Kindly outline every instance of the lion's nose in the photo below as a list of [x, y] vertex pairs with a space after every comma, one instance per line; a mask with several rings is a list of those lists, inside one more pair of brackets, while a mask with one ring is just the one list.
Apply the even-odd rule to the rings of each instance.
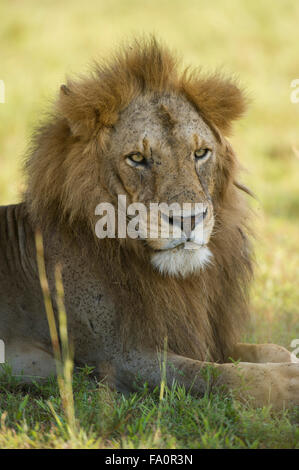
[[205, 219], [208, 213], [208, 207], [206, 207], [203, 212], [193, 215], [188, 214], [187, 216], [181, 215], [183, 216], [175, 216], [169, 217], [169, 223], [172, 225], [176, 224], [176, 225], [180, 226], [182, 232], [186, 232], [185, 233], [188, 237], [192, 231], [196, 229], [194, 228]]

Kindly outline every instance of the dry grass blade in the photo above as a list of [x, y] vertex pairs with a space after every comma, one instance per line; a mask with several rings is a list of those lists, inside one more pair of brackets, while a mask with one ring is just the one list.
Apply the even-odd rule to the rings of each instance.
[[41, 288], [43, 293], [44, 301], [50, 333], [57, 370], [58, 373], [61, 373], [61, 365], [62, 361], [61, 355], [60, 346], [52, 304], [49, 286], [46, 271], [44, 256], [43, 238], [40, 232], [37, 231], [35, 241], [36, 239], [36, 248], [38, 269], [40, 281]]
[[59, 330], [62, 348], [62, 362], [63, 372], [62, 377], [58, 377], [60, 383], [60, 388], [63, 392], [62, 397], [64, 410], [66, 414], [68, 424], [70, 432], [74, 433], [76, 427], [74, 407], [74, 402], [72, 385], [73, 367], [73, 355], [69, 344], [67, 326], [67, 319], [64, 300], [64, 292], [61, 269], [61, 266], [56, 266], [55, 277], [58, 309], [59, 315]]
[[157, 420], [156, 430], [154, 436], [154, 441], [155, 443], [159, 441], [161, 434], [161, 432], [160, 427], [161, 423], [162, 403], [164, 398], [166, 385], [167, 383], [167, 373], [166, 369], [167, 363], [167, 347], [168, 339], [166, 336], [164, 339], [163, 355], [162, 355], [160, 364], [161, 376], [160, 388], [159, 399], [158, 411]]
[[58, 309], [59, 329], [59, 337], [58, 335], [49, 286], [46, 271], [44, 254], [43, 239], [41, 234], [37, 231], [36, 236], [36, 241], [37, 261], [41, 287], [42, 289], [47, 317], [56, 365], [57, 371], [57, 378], [68, 430], [70, 437], [75, 437], [76, 433], [76, 425], [72, 384], [73, 368], [73, 356], [69, 345], [67, 327], [67, 318], [64, 301], [64, 291], [61, 270], [61, 266], [56, 266], [55, 271], [56, 300]]

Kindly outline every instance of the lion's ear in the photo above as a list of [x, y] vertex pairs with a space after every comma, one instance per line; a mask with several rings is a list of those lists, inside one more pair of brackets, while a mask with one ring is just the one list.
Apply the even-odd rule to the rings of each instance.
[[99, 121], [99, 111], [92, 101], [90, 96], [85, 94], [81, 87], [76, 87], [76, 84], [69, 83], [71, 84], [61, 86], [58, 102], [58, 110], [67, 120], [71, 130], [74, 135], [79, 136], [90, 135], [96, 127]]
[[196, 106], [200, 113], [207, 122], [213, 124], [218, 127], [220, 131], [226, 135], [230, 132], [232, 121], [241, 117], [246, 111], [248, 100], [243, 91], [231, 80], [224, 78], [217, 74], [206, 78], [196, 78], [194, 73], [190, 75], [183, 80], [183, 88], [186, 95]]

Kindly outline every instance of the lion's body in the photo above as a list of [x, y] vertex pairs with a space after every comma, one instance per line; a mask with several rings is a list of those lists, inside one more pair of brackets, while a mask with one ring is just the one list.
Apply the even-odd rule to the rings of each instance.
[[[246, 312], [246, 304], [239, 309], [242, 315], [233, 317], [225, 313], [235, 309], [233, 301], [228, 309], [221, 311], [221, 302], [216, 300], [218, 296], [234, 300], [229, 293], [235, 290], [234, 279], [223, 282], [221, 292], [215, 282], [218, 271], [213, 266], [202, 274], [200, 284], [196, 275], [192, 280], [163, 278], [134, 253], [128, 253], [114, 241], [103, 241], [103, 248], [99, 251], [96, 261], [87, 263], [85, 251], [68, 245], [56, 231], [44, 233], [45, 257], [49, 281], [54, 299], [54, 266], [59, 263], [63, 266], [63, 277], [69, 329], [75, 348], [75, 360], [78, 365], [89, 364], [99, 369], [101, 361], [113, 363], [119, 361], [119, 354], [131, 348], [140, 349], [146, 345], [154, 350], [163, 348], [163, 341], [166, 336], [169, 348], [173, 353], [204, 361], [224, 362], [238, 338], [237, 336]], [[0, 211], [0, 225], [3, 238], [7, 240], [7, 245], [2, 245], [0, 254], [1, 268], [0, 287], [0, 333], [7, 347], [18, 339], [42, 345], [50, 354], [52, 347], [47, 325], [35, 254], [35, 240], [34, 231], [25, 204], [3, 207]], [[222, 339], [220, 331], [228, 331]], [[7, 323], [6, 311], [11, 315]], [[209, 304], [214, 299], [214, 305]]]
[[[16, 206], [0, 207], [0, 223], [1, 233], [8, 242], [0, 251], [1, 271], [0, 282], [1, 288], [0, 299], [0, 327], [1, 337], [4, 341], [6, 350], [10, 350], [10, 344], [20, 342], [38, 346], [43, 348], [51, 354], [52, 348], [37, 267], [35, 253], [35, 236], [24, 203]], [[84, 257], [78, 253], [74, 258], [66, 248], [62, 251], [60, 241], [54, 232], [45, 237], [46, 244], [45, 257], [51, 290], [54, 292], [54, 267], [57, 262], [61, 262], [66, 268], [64, 272], [64, 283], [70, 332], [76, 348], [76, 363], [98, 366], [100, 358], [108, 360], [108, 353], [116, 353], [117, 345], [115, 340], [116, 334], [114, 330], [115, 318], [115, 310], [112, 306], [101, 284], [85, 261]]]
[[[262, 356], [275, 362], [275, 356], [289, 361], [289, 353], [279, 347], [261, 348], [261, 354], [247, 345], [236, 346], [248, 318], [248, 287], [252, 272], [252, 256], [248, 235], [248, 210], [237, 179], [238, 162], [226, 137], [232, 121], [241, 115], [245, 106], [241, 92], [234, 84], [217, 76], [199, 79], [196, 73], [179, 72], [176, 59], [153, 40], [149, 43], [137, 43], [107, 65], [99, 66], [91, 78], [63, 86], [54, 116], [36, 133], [26, 166], [27, 188], [23, 204], [0, 208], [0, 337], [5, 342], [8, 361], [17, 375], [24, 371], [24, 376], [48, 376], [55, 368], [35, 256], [35, 231], [40, 230], [43, 234], [46, 267], [54, 310], [55, 306], [54, 268], [59, 263], [62, 267], [69, 334], [75, 350], [75, 364], [88, 364], [120, 390], [132, 390], [137, 375], [154, 387], [160, 382], [160, 372], [157, 352], [162, 350], [167, 339], [169, 365], [167, 370], [169, 383], [175, 378], [199, 394], [207, 389], [201, 370], [208, 361], [220, 369], [222, 382], [233, 388], [240, 385], [240, 375], [233, 364], [228, 364], [229, 357], [241, 358], [254, 357], [256, 362], [262, 362]], [[179, 239], [149, 237], [144, 241], [127, 238], [96, 239], [96, 204], [107, 202], [116, 207], [118, 195], [125, 195], [130, 203], [142, 203], [148, 208], [151, 202], [190, 204], [194, 224], [188, 233], [181, 228]], [[273, 387], [273, 404], [296, 401], [298, 370], [293, 363], [285, 368], [241, 362], [247, 380], [252, 382], [257, 403], [265, 403], [269, 398], [269, 388]], [[194, 206], [202, 203], [203, 238], [199, 238]], [[297, 378], [291, 387], [280, 388], [291, 376]], [[180, 225], [187, 215], [180, 212]]]

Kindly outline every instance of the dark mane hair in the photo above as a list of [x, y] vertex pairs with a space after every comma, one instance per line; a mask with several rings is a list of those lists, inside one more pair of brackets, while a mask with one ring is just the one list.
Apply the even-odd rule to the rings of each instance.
[[[251, 252], [247, 236], [248, 211], [240, 190], [244, 188], [236, 182], [237, 160], [225, 137], [230, 131], [232, 121], [240, 117], [245, 110], [246, 100], [235, 83], [216, 74], [208, 77], [202, 77], [198, 70], [182, 69], [176, 56], [151, 38], [135, 41], [106, 62], [96, 65], [90, 76], [63, 85], [52, 117], [35, 133], [26, 164], [27, 184], [25, 200], [33, 225], [47, 232], [55, 226], [77, 245], [92, 246], [90, 253], [96, 253], [98, 265], [105, 266], [104, 279], [119, 307], [119, 325], [126, 344], [162, 348], [165, 336], [170, 350], [189, 357], [204, 360], [223, 361], [237, 339], [248, 315], [247, 291], [251, 275]], [[164, 277], [153, 271], [143, 250], [112, 240], [97, 241], [93, 238], [95, 221], [94, 210], [104, 189], [99, 186], [100, 165], [98, 155], [104, 155], [110, 132], [121, 112], [138, 96], [145, 93], [166, 93], [182, 94], [192, 103], [215, 134], [221, 147], [222, 160], [217, 183], [219, 190], [215, 197], [216, 226], [209, 244], [215, 260], [202, 273], [183, 279]]]

